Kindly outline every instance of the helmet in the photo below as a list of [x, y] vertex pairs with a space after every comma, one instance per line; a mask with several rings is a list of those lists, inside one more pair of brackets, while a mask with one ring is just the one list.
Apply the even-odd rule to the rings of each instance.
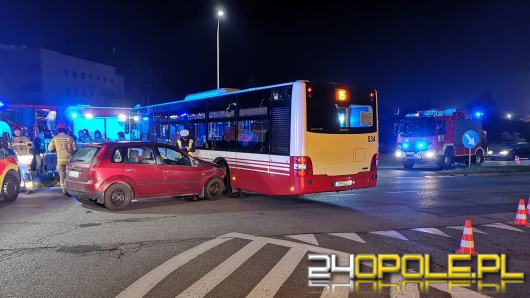
[[183, 137], [185, 137], [189, 136], [189, 131], [186, 129], [184, 129], [180, 131], [180, 135]]
[[63, 130], [68, 130], [68, 126], [62, 123], [60, 123], [56, 125], [56, 129], [57, 131], [62, 129]]

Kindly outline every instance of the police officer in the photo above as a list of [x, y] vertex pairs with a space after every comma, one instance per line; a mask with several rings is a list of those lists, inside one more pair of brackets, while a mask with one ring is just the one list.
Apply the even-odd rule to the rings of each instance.
[[76, 144], [73, 138], [67, 135], [67, 126], [60, 124], [56, 126], [57, 134], [51, 141], [48, 146], [49, 151], [57, 153], [57, 169], [59, 173], [60, 181], [60, 185], [62, 190], [65, 195], [67, 195], [65, 187], [66, 165], [71, 159], [74, 153], [77, 149]]
[[183, 151], [187, 153], [191, 156], [194, 151], [194, 147], [193, 144], [194, 140], [189, 136], [189, 131], [186, 129], [184, 129], [180, 131], [180, 137], [177, 141], [177, 144], [179, 148]]

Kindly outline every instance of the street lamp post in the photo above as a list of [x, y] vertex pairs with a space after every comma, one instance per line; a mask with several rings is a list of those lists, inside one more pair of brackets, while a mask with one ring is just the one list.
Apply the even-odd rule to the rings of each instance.
[[220, 37], [219, 39], [220, 20], [223, 16], [224, 15], [224, 11], [220, 9], [217, 12], [217, 57], [217, 89], [220, 89], [220, 73], [219, 69], [220, 67], [220, 61], [219, 63], [220, 57]]

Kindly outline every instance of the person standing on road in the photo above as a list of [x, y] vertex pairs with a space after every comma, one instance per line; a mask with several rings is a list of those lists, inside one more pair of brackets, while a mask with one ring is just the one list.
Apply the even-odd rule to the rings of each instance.
[[57, 153], [57, 169], [59, 173], [60, 180], [60, 184], [63, 194], [67, 195], [65, 187], [66, 167], [67, 164], [71, 159], [74, 153], [77, 149], [76, 144], [73, 138], [66, 134], [67, 130], [66, 126], [59, 124], [56, 128], [58, 133], [51, 141], [48, 146], [49, 151]]
[[43, 163], [44, 155], [46, 152], [44, 137], [44, 135], [42, 132], [38, 132], [37, 136], [34, 141], [34, 156], [36, 164], [35, 169], [35, 170], [38, 175], [42, 174], [43, 170]]
[[194, 141], [189, 135], [189, 131], [186, 129], [184, 129], [180, 131], [180, 137], [177, 141], [177, 144], [180, 149], [185, 152], [191, 156], [192, 156], [192, 152], [195, 152], [193, 143]]

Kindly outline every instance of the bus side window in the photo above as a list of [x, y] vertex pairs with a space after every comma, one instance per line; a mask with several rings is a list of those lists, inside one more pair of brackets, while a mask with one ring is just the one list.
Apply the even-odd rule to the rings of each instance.
[[213, 150], [226, 150], [230, 151], [235, 150], [236, 138], [235, 116], [236, 105], [237, 105], [235, 96], [223, 96], [219, 98], [213, 98], [208, 101], [208, 128], [207, 137], [209, 148]]
[[271, 90], [260, 90], [256, 91], [240, 94], [238, 98], [238, 120], [237, 143], [237, 150], [240, 152], [247, 152], [269, 154], [269, 110], [268, 106], [270, 101], [271, 94]]

